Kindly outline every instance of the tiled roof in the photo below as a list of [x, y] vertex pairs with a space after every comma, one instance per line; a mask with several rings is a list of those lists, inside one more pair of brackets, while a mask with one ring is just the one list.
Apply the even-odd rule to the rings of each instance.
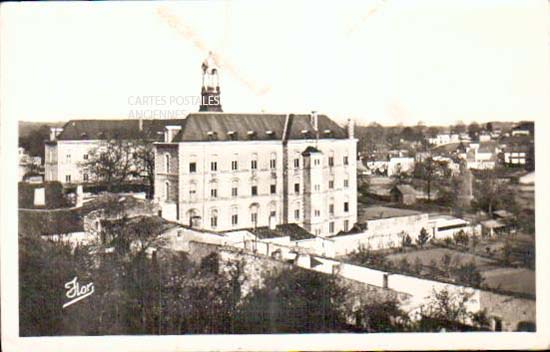
[[405, 195], [411, 195], [416, 196], [417, 192], [416, 191], [412, 186], [408, 185], [397, 185], [393, 188], [396, 189], [402, 194]]
[[[315, 139], [315, 132], [309, 115], [290, 115], [286, 136], [284, 136], [286, 116], [285, 114], [265, 114], [261, 113], [255, 114], [211, 113], [192, 113], [187, 116], [187, 121], [184, 128], [176, 135], [172, 142], [203, 141], [209, 141], [216, 140], [220, 141], [243, 140], [281, 140], [285, 137], [289, 139]], [[347, 135], [345, 130], [325, 115], [318, 115], [318, 124], [319, 138], [329, 138], [346, 139]]]
[[258, 227], [255, 231], [251, 230], [251, 232], [257, 235], [259, 239], [264, 239], [284, 237], [289, 236], [291, 241], [295, 241], [307, 239], [315, 238], [315, 236], [311, 234], [301, 227], [296, 224], [280, 224], [282, 225], [277, 225], [275, 230], [273, 230], [268, 227]]
[[[140, 119], [94, 120], [72, 120], [65, 124], [57, 140], [89, 140], [118, 138], [127, 139], [144, 139], [158, 141], [162, 141], [165, 126], [174, 125], [182, 127], [171, 142], [176, 142], [250, 140], [316, 139], [316, 134], [310, 116], [306, 114], [296, 115], [290, 115], [286, 132], [286, 136], [283, 136], [287, 115], [283, 114], [266, 114], [262, 113], [252, 114], [205, 112], [201, 113], [191, 113], [184, 119], [168, 119], [142, 120], [142, 129], [140, 129]], [[325, 115], [318, 115], [318, 132], [319, 138], [326, 138], [343, 139], [347, 138], [346, 130], [337, 124]]]
[[89, 140], [118, 138], [125, 139], [143, 139], [159, 141], [163, 140], [163, 134], [165, 126], [172, 125], [185, 126], [185, 119], [168, 119], [142, 120], [142, 128], [140, 131], [140, 123], [138, 119], [117, 119], [115, 120], [71, 120], [64, 125], [63, 130], [58, 137], [58, 140]]
[[478, 153], [495, 153], [496, 151], [497, 143], [494, 141], [490, 141], [486, 142], [481, 142], [478, 149]]

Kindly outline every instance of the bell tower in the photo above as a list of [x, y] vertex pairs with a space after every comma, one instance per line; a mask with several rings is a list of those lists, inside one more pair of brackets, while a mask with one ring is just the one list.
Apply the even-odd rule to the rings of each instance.
[[204, 60], [201, 67], [202, 71], [201, 103], [199, 110], [201, 112], [223, 112], [221, 104], [218, 70], [214, 58], [213, 53], [209, 51], [209, 56]]

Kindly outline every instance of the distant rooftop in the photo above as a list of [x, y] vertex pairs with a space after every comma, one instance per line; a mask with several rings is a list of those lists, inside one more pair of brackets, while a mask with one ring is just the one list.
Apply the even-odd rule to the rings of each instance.
[[380, 219], [397, 217], [412, 216], [418, 215], [422, 214], [422, 212], [406, 209], [395, 208], [380, 206], [373, 206], [365, 208], [360, 216], [360, 221], [366, 221]]
[[289, 236], [292, 241], [296, 241], [301, 240], [315, 238], [315, 236], [311, 234], [301, 227], [296, 224], [284, 224], [276, 226], [275, 230], [273, 230], [268, 227], [258, 227], [255, 231], [252, 229], [246, 229], [250, 232], [254, 234], [260, 239], [264, 239], [284, 237]]

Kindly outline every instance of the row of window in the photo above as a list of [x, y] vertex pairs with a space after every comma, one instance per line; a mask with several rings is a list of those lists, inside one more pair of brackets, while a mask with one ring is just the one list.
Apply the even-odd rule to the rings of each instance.
[[[258, 162], [257, 157], [250, 160], [250, 170], [258, 170]], [[170, 155], [165, 153], [165, 172], [169, 172], [170, 168]], [[210, 161], [210, 172], [218, 172], [218, 161]], [[197, 173], [197, 162], [189, 162], [189, 173]], [[232, 160], [231, 163], [231, 170], [235, 171], [239, 170], [239, 164], [238, 160]], [[273, 170], [277, 168], [277, 159], [270, 159], [269, 167]], [[294, 168], [300, 168], [300, 158], [295, 158], [293, 162]], [[334, 166], [334, 157], [329, 157], [328, 162], [330, 167]], [[347, 155], [343, 159], [344, 165], [348, 165], [349, 161]], [[314, 165], [320, 165], [320, 159], [314, 159]]]
[[[218, 224], [219, 215], [217, 210], [213, 210], [210, 214], [210, 225], [213, 229], [217, 228]], [[239, 218], [238, 209], [235, 208], [232, 212], [231, 217], [231, 226], [239, 226]], [[250, 215], [250, 222], [255, 226], [258, 222], [258, 208], [251, 208]], [[331, 221], [329, 224], [329, 232], [334, 234], [335, 230], [335, 222]], [[295, 209], [294, 214], [295, 220], [300, 220], [300, 209]], [[344, 220], [344, 227], [343, 229], [346, 233], [349, 229], [349, 220]], [[276, 218], [276, 211], [272, 210], [269, 214], [270, 219]], [[320, 235], [320, 229], [316, 229], [315, 231], [317, 235]]]
[[[217, 184], [213, 183], [210, 187], [210, 198], [214, 199], [218, 197], [218, 189]], [[194, 200], [197, 192], [195, 183], [191, 183], [189, 190], [189, 199]], [[231, 189], [231, 197], [239, 197], [239, 189], [238, 184], [234, 182]], [[250, 196], [258, 196], [258, 186], [255, 184], [253, 184], [250, 189]], [[269, 194], [273, 195], [277, 194], [277, 184], [270, 184]], [[294, 194], [300, 194], [301, 190], [301, 183], [294, 183]], [[169, 198], [169, 184], [168, 180], [165, 184], [165, 199], [168, 200]], [[344, 182], [344, 187], [349, 187], [349, 180], [345, 179]], [[331, 181], [332, 183], [328, 185], [330, 189], [334, 189], [334, 181]], [[314, 189], [316, 191], [320, 191], [320, 185], [316, 184]]]

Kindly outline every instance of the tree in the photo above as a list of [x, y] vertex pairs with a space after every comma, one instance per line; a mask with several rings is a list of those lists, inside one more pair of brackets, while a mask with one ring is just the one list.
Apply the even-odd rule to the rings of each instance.
[[429, 241], [430, 237], [430, 236], [425, 228], [422, 228], [418, 237], [416, 240], [416, 243], [422, 248], [423, 248], [425, 244]]
[[149, 185], [148, 198], [152, 198], [155, 184], [154, 180], [155, 170], [155, 157], [152, 143], [148, 143], [143, 141], [137, 141], [136, 143], [137, 147], [134, 155], [136, 160], [136, 173], [147, 181]]
[[468, 286], [475, 287], [480, 287], [484, 280], [483, 276], [482, 276], [477, 267], [476, 263], [472, 259], [472, 261], [465, 264], [460, 265], [459, 267], [455, 269], [455, 277], [458, 282]]
[[33, 129], [28, 135], [19, 138], [19, 146], [23, 147], [27, 151], [30, 156], [40, 156], [44, 163], [45, 151], [45, 146], [44, 142], [48, 140], [50, 132], [50, 127], [44, 124], [37, 129]]
[[475, 200], [474, 205], [479, 209], [487, 212], [491, 216], [493, 215], [493, 211], [498, 208], [505, 209], [511, 209], [515, 206], [516, 202], [514, 193], [507, 184], [500, 182], [494, 170], [483, 170], [478, 173], [480, 182], [477, 183], [474, 194]]
[[427, 131], [427, 135], [432, 138], [436, 137], [440, 132], [440, 128], [439, 128], [435, 126], [430, 126]]
[[235, 322], [237, 330], [241, 333], [297, 333], [332, 332], [341, 330], [346, 324], [346, 315], [343, 309], [346, 293], [338, 284], [335, 276], [331, 276], [294, 267], [266, 278], [264, 286], [253, 290], [245, 299], [238, 313], [238, 317]]
[[415, 331], [462, 331], [470, 329], [477, 330], [485, 329], [487, 320], [483, 311], [477, 312], [469, 312], [468, 305], [473, 295], [465, 291], [451, 292], [445, 288], [441, 290], [433, 292], [429, 299], [429, 303], [425, 305], [421, 318], [417, 323], [415, 327]]
[[407, 330], [410, 322], [408, 315], [399, 306], [399, 302], [395, 299], [381, 301], [370, 301], [363, 304], [360, 307], [355, 313], [356, 317], [359, 318], [358, 325], [366, 331], [369, 332], [402, 332]]
[[460, 134], [466, 132], [466, 126], [462, 121], [458, 121], [453, 127], [452, 125], [451, 132], [453, 133]]
[[129, 181], [130, 177], [136, 173], [135, 167], [136, 161], [134, 158], [134, 149], [131, 142], [120, 139], [113, 139], [104, 143], [100, 146], [94, 148], [88, 153], [89, 159], [81, 164], [82, 169], [89, 174], [91, 178], [105, 184], [110, 192], [113, 188]]
[[105, 185], [109, 191], [111, 191], [121, 185], [136, 179], [145, 179], [149, 185], [150, 190], [148, 196], [152, 196], [152, 190], [154, 187], [154, 156], [152, 145], [146, 141], [138, 140], [125, 140], [117, 138], [106, 141], [88, 152], [89, 158], [80, 164], [81, 168], [89, 174], [93, 180]]
[[467, 235], [464, 231], [465, 230], [461, 230], [453, 234], [453, 238], [456, 244], [459, 245], [467, 246], [469, 241], [469, 237]]
[[477, 137], [481, 131], [481, 129], [480, 125], [476, 122], [472, 122], [468, 127], [468, 133], [470, 137], [471, 138], [473, 139]]

